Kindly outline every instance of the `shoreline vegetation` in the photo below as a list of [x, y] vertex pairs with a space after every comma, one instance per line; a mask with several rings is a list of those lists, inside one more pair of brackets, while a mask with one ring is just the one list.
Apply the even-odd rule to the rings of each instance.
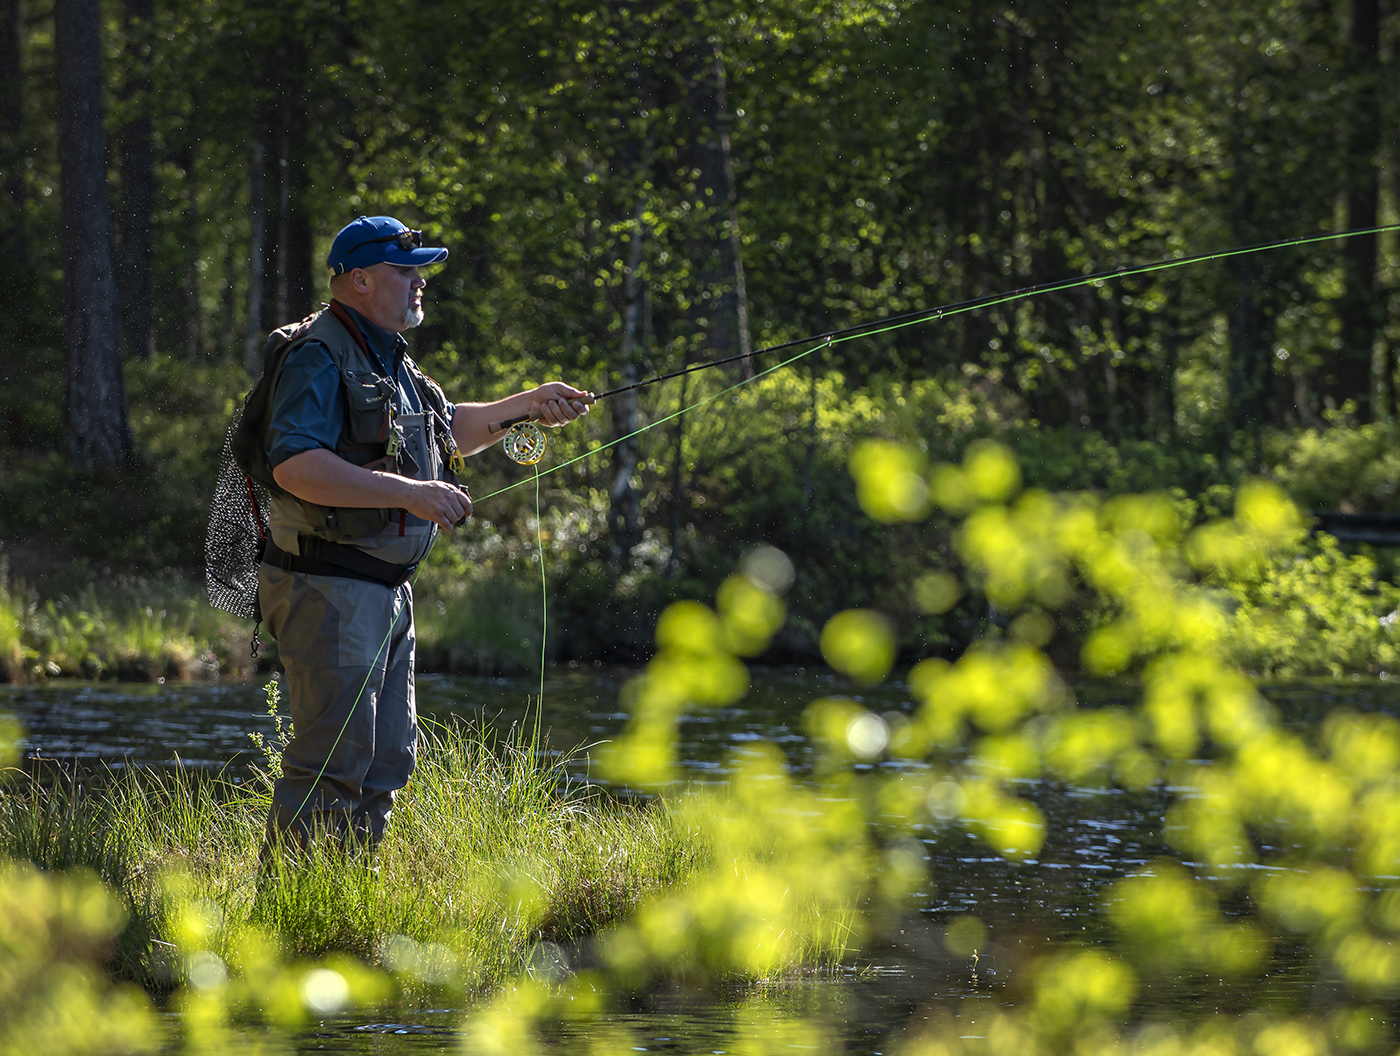
[[[520, 468], [493, 451], [471, 461], [471, 488], [485, 499], [465, 527], [442, 538], [414, 583], [420, 669], [456, 673], [520, 673], [538, 670], [541, 624], [539, 549], [543, 541], [549, 598], [549, 659], [636, 663], [651, 656], [650, 627], [671, 601], [707, 599], [750, 541], [764, 540], [789, 554], [800, 573], [788, 598], [790, 618], [772, 643], [768, 662], [814, 663], [821, 655], [818, 630], [833, 613], [854, 605], [882, 610], [899, 624], [901, 657], [956, 656], [984, 635], [999, 633], [981, 583], [942, 599], [929, 573], [962, 579], [954, 519], [936, 510], [925, 522], [886, 524], [864, 511], [846, 463], [861, 443], [904, 441], [923, 490], [933, 486], [931, 466], [960, 460], [971, 447], [993, 437], [1016, 454], [1027, 487], [1110, 502], [1120, 494], [1158, 493], [1168, 497], [1185, 523], [1198, 525], [1230, 511], [1238, 486], [1258, 477], [1278, 484], [1303, 510], [1388, 511], [1400, 510], [1400, 422], [1353, 425], [1341, 416], [1328, 429], [1277, 429], [1258, 436], [1257, 457], [1220, 457], [1188, 438], [1132, 439], [1080, 428], [1042, 428], [1003, 392], [935, 379], [900, 382], [869, 378], [859, 388], [835, 371], [822, 374], [776, 373], [749, 387], [732, 415], [685, 416], [692, 488], [679, 506], [668, 493], [669, 456], [641, 460], [634, 475], [648, 524], [621, 557], [611, 520], [607, 460], [587, 458], [543, 479], [539, 507], [524, 478]], [[143, 490], [132, 490], [129, 477], [66, 469], [55, 455], [19, 454], [8, 464], [0, 492], [0, 680], [246, 677], [275, 669], [275, 644], [267, 639], [257, 663], [248, 655], [253, 625], [209, 608], [200, 564], [209, 493], [228, 416], [248, 377], [236, 368], [196, 367], [159, 354], [132, 371], [133, 389], [144, 400], [196, 408], [198, 416], [141, 415], [132, 425], [141, 450]], [[1376, 674], [1391, 670], [1390, 633], [1378, 621], [1392, 611], [1398, 550], [1335, 546], [1315, 535], [1275, 559], [1270, 581], [1222, 585], [1220, 599], [1238, 627], [1231, 655], [1241, 669], [1265, 676]], [[1061, 615], [1055, 661], [1072, 671], [1098, 617], [1090, 602]], [[605, 422], [592, 419], [551, 436], [550, 460], [558, 465], [606, 441]], [[678, 395], [662, 392], [646, 412], [656, 419], [679, 409]], [[473, 396], [505, 395], [499, 384]], [[705, 395], [699, 380], [686, 399]]]
[[[538, 514], [521, 489], [502, 497], [515, 504], [442, 539], [414, 582], [420, 670], [464, 674], [512, 674], [538, 671], [542, 620], [537, 537], [544, 539], [549, 598], [549, 662], [573, 660], [636, 663], [650, 655], [648, 628], [668, 603], [710, 596], [733, 559], [722, 539], [755, 538], [751, 525], [720, 526], [719, 540], [690, 539], [694, 571], [671, 576], [662, 545], [634, 554], [630, 572], [607, 571], [605, 518], [596, 491], [548, 494]], [[263, 632], [260, 657], [251, 658], [252, 624], [209, 607], [200, 570], [147, 558], [111, 558], [124, 572], [70, 556], [88, 531], [80, 520], [51, 553], [27, 541], [0, 545], [0, 682], [37, 682], [53, 677], [135, 680], [243, 678], [276, 670], [276, 644]], [[1324, 533], [1303, 534], [1271, 557], [1263, 575], [1219, 581], [1215, 597], [1230, 627], [1221, 648], [1241, 671], [1262, 677], [1386, 675], [1400, 667], [1397, 572], [1400, 550], [1340, 544]], [[955, 659], [972, 641], [1002, 633], [981, 581], [943, 590], [965, 578], [957, 553], [958, 528], [935, 515], [926, 524], [887, 526], [859, 510], [855, 487], [849, 495], [828, 495], [821, 518], [855, 548], [846, 569], [805, 556], [802, 540], [784, 540], [799, 572], [790, 600], [790, 620], [771, 642], [767, 662], [809, 663], [821, 659], [818, 630], [833, 611], [858, 603], [886, 613], [900, 625], [898, 652], [906, 661], [933, 654]], [[1133, 489], [1162, 495], [1185, 525], [1200, 525], [1232, 508], [1236, 492], [1211, 465], [1190, 465], [1190, 452], [1107, 445], [1092, 434], [1074, 438], [1010, 431], [1009, 450], [1035, 448], [1036, 457], [1021, 456], [1027, 486], [1076, 494], [1100, 506]], [[1275, 437], [1265, 478], [1280, 484], [1301, 509], [1386, 510], [1395, 504], [1385, 487], [1400, 440], [1400, 423]], [[1102, 618], [1088, 597], [1062, 612], [1051, 652], [1066, 673], [1082, 668], [1081, 649]], [[927, 443], [909, 462], [922, 490], [932, 488], [938, 448]], [[945, 450], [969, 450], [978, 442], [967, 435], [945, 441]], [[852, 435], [829, 442], [889, 444]]]
[[49, 873], [91, 872], [119, 901], [124, 922], [108, 952], [107, 970], [156, 993], [184, 985], [189, 967], [168, 955], [194, 916], [203, 920], [200, 946], [228, 965], [242, 960], [250, 943], [271, 942], [285, 959], [308, 960], [338, 954], [405, 975], [409, 986], [450, 986], [472, 993], [503, 982], [536, 958], [567, 950], [579, 958], [591, 937], [622, 920], [650, 894], [685, 881], [706, 862], [707, 848], [665, 804], [621, 804], [594, 788], [570, 784], [562, 762], [525, 736], [495, 736], [478, 728], [455, 725], [426, 729], [413, 782], [399, 799], [386, 839], [372, 856], [323, 845], [260, 871], [259, 856], [279, 746], [264, 745], [270, 768], [245, 785], [194, 771], [127, 771], [98, 787], [13, 778], [0, 793], [0, 860], [28, 862]]
[[204, 680], [223, 676], [248, 677], [256, 671], [247, 651], [252, 627], [232, 616], [212, 609], [195, 585], [172, 573], [153, 579], [122, 575], [97, 586], [90, 583], [75, 592], [48, 596], [10, 581], [0, 555], [0, 681], [19, 683], [63, 677], [93, 680], [113, 678], [124, 681]]

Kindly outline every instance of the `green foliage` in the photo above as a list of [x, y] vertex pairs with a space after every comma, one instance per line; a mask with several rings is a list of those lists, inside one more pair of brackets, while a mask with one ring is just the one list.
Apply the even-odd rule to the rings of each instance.
[[[1025, 10], [1009, 20], [942, 2], [600, 5], [576, 0], [545, 10], [490, 0], [470, 8], [222, 2], [163, 6], [152, 25], [115, 17], [104, 23], [110, 126], [149, 116], [157, 145], [155, 356], [126, 363], [139, 467], [99, 477], [62, 468], [61, 244], [51, 13], [38, 8], [23, 19], [19, 127], [0, 130], [0, 154], [20, 193], [0, 201], [5, 244], [28, 246], [0, 261], [17, 296], [0, 333], [17, 350], [0, 385], [0, 532], [72, 555], [195, 569], [222, 424], [246, 380], [239, 365], [246, 331], [266, 331], [282, 290], [324, 290], [317, 260], [334, 230], [357, 212], [396, 212], [455, 250], [430, 280], [428, 325], [410, 335], [415, 352], [456, 398], [480, 400], [559, 374], [595, 387], [735, 351], [738, 306], [721, 138], [727, 143], [754, 346], [1139, 260], [1331, 227], [1356, 175], [1390, 161], [1345, 136], [1368, 81], [1329, 72], [1349, 67], [1347, 31], [1316, 6], [1261, 0], [1227, 11], [1162, 2]], [[578, 648], [641, 659], [652, 619], [670, 599], [710, 596], [745, 540], [769, 538], [808, 567], [781, 648], [813, 655], [820, 626], [847, 604], [895, 608], [909, 550], [931, 542], [914, 524], [891, 544], [855, 511], [842, 467], [859, 441], [918, 441], [918, 458], [958, 460], [969, 441], [995, 433], [1017, 452], [1028, 484], [1054, 492], [1181, 490], [1194, 499], [1260, 465], [1258, 433], [1344, 421], [1347, 396], [1333, 369], [1357, 301], [1341, 243], [1138, 276], [819, 349], [805, 363], [644, 436], [636, 473], [642, 541], [616, 539], [607, 519], [616, 469], [603, 454], [556, 482], [576, 496], [590, 557], [561, 567], [561, 594], [597, 633]], [[268, 216], [264, 312], [250, 321], [251, 141], [270, 150], [264, 198], [287, 214]], [[738, 373], [672, 383], [642, 397], [644, 424], [738, 380]], [[910, 628], [903, 643], [966, 645], [962, 614]], [[1298, 455], [1299, 496], [1339, 491], [1326, 461]], [[618, 435], [601, 414], [557, 445], [570, 455]], [[516, 479], [490, 456], [474, 461], [470, 481], [482, 495]], [[643, 315], [630, 363], [622, 363], [622, 319], [630, 283]], [[1350, 501], [1389, 496], [1382, 459], [1372, 459]], [[512, 629], [463, 650], [471, 667], [520, 639]], [[520, 527], [523, 506], [499, 497], [480, 512], [501, 526]], [[1386, 239], [1365, 291], [1394, 288]], [[277, 158], [281, 114], [296, 116], [291, 156]], [[1255, 320], [1250, 334], [1232, 330], [1235, 307]], [[901, 518], [923, 514], [916, 488]]]
[[[194, 782], [116, 784], [108, 803], [36, 792], [2, 801], [11, 847], [54, 868], [87, 863], [120, 892], [128, 918], [118, 957], [150, 954], [141, 930], [173, 936], [193, 1039], [224, 1052], [227, 1022], [251, 1009], [285, 1027], [381, 991], [348, 960], [314, 967], [295, 958], [348, 947], [422, 988], [500, 980], [537, 942], [621, 922], [603, 944], [608, 974], [625, 984], [677, 966], [701, 979], [834, 959], [877, 932], [924, 878], [915, 838], [929, 825], [960, 825], [1012, 862], [1040, 854], [1047, 822], [1018, 782], [1036, 778], [1172, 788], [1170, 835], [1191, 867], [1156, 862], [1112, 891], [1110, 948], [1053, 950], [1025, 973], [1026, 999], [993, 1012], [976, 1040], [932, 1024], [905, 1052], [1310, 1053], [1381, 1050], [1397, 986], [1395, 730], [1383, 721], [1335, 715], [1318, 742], [1280, 727], [1243, 674], [1390, 669], [1395, 593], [1367, 558], [1302, 540], [1303, 518], [1278, 490], [1241, 479], [1264, 470], [1305, 505], [1394, 505], [1393, 426], [1317, 429], [1365, 412], [1376, 378], [1348, 381], [1336, 364], [1391, 352], [1397, 336], [1373, 290], [1394, 291], [1394, 247], [1383, 240], [1375, 273], [1356, 276], [1341, 246], [1324, 244], [1091, 286], [836, 347], [644, 436], [633, 484], [641, 498], [639, 543], [608, 529], [615, 468], [596, 457], [551, 481], [540, 526], [522, 489], [487, 500], [490, 519], [440, 550], [420, 592], [429, 651], [466, 666], [533, 663], [532, 548], [540, 530], [577, 649], [646, 658], [654, 613], [660, 650], [626, 694], [635, 724], [607, 758], [613, 776], [672, 797], [645, 815], [581, 809], [521, 755], [456, 741], [425, 762], [377, 873], [326, 858], [255, 888], [252, 863], [262, 804]], [[415, 334], [416, 349], [459, 398], [482, 399], [559, 372], [602, 383], [723, 353], [735, 295], [729, 234], [742, 246], [755, 344], [1115, 265], [1332, 227], [1386, 154], [1363, 130], [1395, 125], [1394, 94], [1373, 91], [1392, 58], [1357, 69], [1350, 21], [1325, 4], [1013, 6], [779, 0], [763, 5], [263, 5], [239, 2], [164, 7], [151, 28], [111, 19], [106, 73], [114, 127], [149, 112], [161, 147], [156, 225], [158, 356], [129, 370], [140, 467], [100, 476], [62, 466], [61, 273], [51, 14], [25, 9], [20, 132], [5, 127], [0, 167], [18, 177], [0, 201], [7, 280], [0, 414], [7, 471], [0, 486], [4, 538], [37, 541], [106, 580], [105, 561], [195, 568], [220, 431], [242, 382], [233, 364], [250, 298], [247, 147], [283, 108], [299, 122], [283, 220], [318, 245], [355, 212], [395, 212], [455, 248], [428, 294], [436, 324]], [[674, 790], [674, 729], [687, 709], [732, 703], [766, 642], [805, 656], [822, 644], [838, 669], [868, 683], [888, 678], [894, 646], [917, 651], [914, 716], [897, 723], [838, 693], [813, 704], [807, 723], [822, 751], [814, 782], [800, 782], [762, 745], [736, 758], [730, 787]], [[0, 664], [80, 673], [173, 670], [232, 630], [201, 625], [177, 587], [131, 583], [114, 592], [6, 588], [0, 599]], [[1300, 942], [1328, 982], [1307, 1014], [1124, 1027], [1139, 980], [1167, 964], [1210, 981], [1250, 979], [1270, 943]], [[5, 986], [63, 976], [63, 1003], [96, 1011], [111, 996], [90, 965], [115, 923], [70, 928], [67, 884], [13, 871], [0, 889], [23, 888], [32, 931], [2, 947]], [[527, 1052], [542, 1021], [600, 1014], [598, 1000], [533, 981], [505, 992], [477, 1017], [468, 1043], [478, 1051]], [[1139, 677], [1141, 705], [1103, 712], [1071, 705], [1046, 645], [1092, 671]], [[790, 594], [748, 569], [723, 578], [756, 536], [786, 549], [805, 572]], [[737, 1028], [756, 1050], [827, 1044], [809, 1022], [765, 1026], [757, 1002]], [[651, 422], [726, 385], [713, 376], [649, 392], [639, 413]], [[731, 232], [712, 178], [721, 131], [732, 147], [738, 228]], [[7, 1014], [17, 1048], [77, 1046]], [[479, 495], [517, 481], [511, 467], [479, 459], [472, 482]], [[629, 288], [644, 314], [632, 364], [619, 351]], [[612, 438], [600, 415], [557, 445], [573, 455]], [[153, 49], [150, 91], [124, 48]], [[1254, 925], [1227, 922], [1224, 899], [1249, 906]]]
[[[1102, 908], [1114, 930], [1111, 948], [1045, 950], [1022, 997], [978, 1024], [994, 1052], [1120, 1052], [1140, 978], [1167, 972], [1254, 984], [1275, 943], [1305, 941], [1319, 970], [1338, 980], [1330, 1019], [1283, 1020], [1263, 1011], [1241, 1020], [1197, 1020], [1189, 1013], [1153, 1029], [1152, 1051], [1196, 1052], [1194, 1038], [1212, 1038], [1213, 1051], [1331, 1051], [1321, 1037], [1332, 1032], [1342, 1048], [1377, 1052], [1387, 1036], [1382, 1008], [1400, 986], [1400, 963], [1390, 950], [1400, 726], [1390, 717], [1334, 713], [1315, 741], [1283, 728], [1231, 660], [1249, 644], [1278, 661], [1306, 636], [1347, 634], [1353, 609], [1318, 610], [1313, 602], [1338, 580], [1350, 598], [1371, 567], [1324, 542], [1300, 554], [1302, 515], [1275, 486], [1255, 482], [1238, 489], [1234, 515], [1192, 528], [1179, 503], [1159, 494], [1100, 502], [1081, 495], [1016, 494], [1013, 475], [988, 471], [1007, 457], [983, 446], [961, 466], [934, 466], [929, 493], [964, 516], [958, 546], [971, 571], [1014, 616], [1012, 641], [986, 641], [953, 663], [925, 659], [908, 676], [918, 711], [895, 725], [849, 698], [827, 697], [810, 705], [806, 719], [820, 758], [800, 827], [786, 817], [793, 804], [781, 772], [765, 771], [766, 791], [739, 816], [726, 811], [727, 796], [742, 795], [743, 775], [721, 796], [702, 789], [674, 793], [712, 831], [715, 860], [723, 877], [730, 861], [754, 886], [720, 897], [698, 882], [693, 898], [668, 897], [670, 949], [712, 963], [717, 955], [710, 928], [746, 936], [733, 958], [765, 949], [754, 920], [725, 924], [773, 876], [783, 877], [787, 861], [828, 879], [824, 895], [865, 909], [845, 926], [856, 940], [880, 917], [883, 898], [898, 906], [906, 896], [896, 865], [853, 867], [849, 856], [873, 853], [858, 835], [879, 833], [890, 855], [925, 825], [955, 821], [1011, 861], [1036, 858], [1047, 821], [1020, 792], [1029, 777], [1141, 788], [1163, 781], [1172, 794], [1165, 833], [1187, 863], [1156, 862], [1112, 886]], [[1142, 701], [1134, 710], [1074, 705], [1047, 658], [1030, 641], [1049, 638], [1041, 623], [1084, 590], [1097, 598], [1098, 626], [1083, 647], [1090, 668], [1141, 672]], [[672, 723], [677, 697], [704, 704], [726, 656], [696, 653], [690, 679], [656, 694], [650, 669], [635, 698], [633, 725], [616, 750], [620, 777], [654, 784], [658, 724]], [[659, 627], [660, 660], [676, 647], [667, 620], [694, 621], [686, 641], [719, 641], [700, 632], [701, 611], [672, 609]], [[803, 935], [801, 909], [783, 904], [760, 919], [785, 934]], [[852, 470], [881, 482], [908, 470], [912, 456], [894, 451], [888, 470], [858, 460]], [[935, 1031], [906, 1048], [909, 1053], [978, 1051]], [[1287, 634], [1267, 625], [1265, 606], [1303, 613]], [[747, 747], [731, 761], [740, 775], [765, 749]], [[830, 649], [834, 665], [864, 672], [846, 659], [862, 649]], [[749, 840], [775, 849], [775, 859], [755, 861]], [[648, 945], [638, 938], [631, 964], [648, 964]], [[864, 493], [880, 515], [887, 495], [872, 487]], [[1387, 655], [1373, 638], [1359, 652]], [[854, 626], [868, 618], [855, 609], [843, 615]], [[861, 770], [882, 759], [903, 767]], [[950, 949], [965, 942], [949, 930]]]
[[516, 672], [539, 668], [541, 621], [539, 582], [508, 573], [500, 575], [437, 581], [436, 590], [426, 591], [415, 611], [415, 627], [421, 664], [449, 672]]
[[[1003, 521], [1050, 524], [1040, 504], [1049, 484], [1081, 495], [1070, 501], [1115, 517], [1132, 505], [1108, 501], [1125, 488], [1148, 486], [1170, 508], [1181, 529], [1231, 510], [1235, 492], [1209, 456], [1134, 440], [1111, 444], [1100, 435], [1029, 429], [962, 402], [968, 394], [932, 381], [854, 391], [833, 374], [810, 391], [801, 376], [778, 373], [734, 394], [739, 399], [686, 416], [679, 492], [671, 480], [674, 438], [661, 430], [643, 437], [636, 479], [645, 516], [665, 526], [647, 530], [625, 566], [611, 546], [606, 461], [592, 457], [543, 478], [538, 526], [531, 478], [494, 451], [471, 461], [470, 484], [479, 499], [474, 520], [442, 539], [415, 584], [424, 667], [460, 671], [532, 671], [539, 663], [538, 533], [543, 538], [550, 599], [550, 656], [640, 660], [648, 655], [648, 625], [673, 599], [711, 597], [748, 538], [764, 537], [790, 554], [803, 571], [786, 603], [789, 619], [773, 642], [773, 658], [806, 659], [820, 655], [822, 629], [834, 613], [848, 607], [877, 608], [899, 620], [898, 649], [906, 656], [933, 648], [953, 656], [981, 633], [986, 603], [1011, 604], [1027, 588], [1045, 605], [1060, 604], [1063, 577]], [[92, 556], [70, 573], [45, 575], [37, 588], [8, 590], [29, 678], [57, 668], [67, 675], [145, 677], [199, 672], [215, 660], [225, 672], [245, 670], [247, 630], [238, 622], [205, 609], [201, 589], [174, 576], [113, 576]], [[1285, 675], [1388, 670], [1388, 633], [1372, 619], [1394, 609], [1386, 582], [1372, 583], [1364, 556], [1347, 556], [1318, 544], [1302, 564], [1276, 555], [1269, 583], [1219, 578], [1215, 584], [1239, 602], [1231, 655], [1252, 671]], [[1017, 503], [973, 513], [955, 539], [947, 516], [1015, 485], [984, 434], [990, 431], [1014, 451], [1032, 452], [1017, 471], [1028, 489]], [[550, 437], [555, 465], [590, 450], [606, 437], [606, 423], [592, 419]], [[1268, 475], [1305, 494], [1310, 486], [1294, 471], [1318, 438], [1300, 433], [1294, 448], [1277, 438], [1279, 463]], [[171, 455], [172, 472], [191, 474], [178, 486], [194, 500], [206, 482], [199, 458]], [[170, 535], [143, 535], [149, 553], [184, 547], [194, 562], [199, 540], [187, 523], [183, 542]], [[1092, 602], [1080, 594], [1081, 616], [1062, 622], [1061, 633], [1085, 637], [1096, 627]], [[975, 572], [971, 593], [945, 578], [972, 554], [988, 572]], [[655, 419], [678, 410], [677, 392], [649, 394], [643, 412]], [[105, 532], [95, 503], [74, 538]], [[1348, 451], [1345, 430], [1333, 430], [1324, 448]], [[1344, 481], [1347, 475], [1329, 461], [1317, 479]], [[163, 441], [173, 452], [186, 446], [174, 425]], [[719, 390], [708, 381], [692, 386], [691, 396]], [[930, 497], [949, 512], [925, 516]], [[188, 523], [199, 526], [205, 514], [187, 511]], [[1389, 559], [1380, 560], [1374, 573], [1388, 576]], [[902, 448], [890, 436], [918, 436]], [[862, 517], [861, 499], [876, 513]]]
[[1400, 480], [1400, 436], [1394, 423], [1385, 422], [1348, 429], [1309, 430], [1276, 438], [1270, 455], [1275, 467], [1272, 474], [1304, 508], [1379, 511], [1397, 510], [1397, 484]]
[[255, 765], [258, 775], [270, 791], [272, 787], [282, 776], [282, 753], [291, 740], [293, 732], [290, 718], [280, 712], [281, 696], [281, 679], [269, 679], [264, 688], [267, 705], [267, 713], [274, 721], [274, 733], [270, 739], [260, 732], [252, 732], [248, 735], [255, 748], [266, 762]]
[[18, 681], [23, 678], [25, 653], [22, 638], [22, 629], [25, 616], [25, 607], [22, 600], [11, 591], [4, 567], [0, 564], [0, 679], [7, 681]]
[[1224, 584], [1237, 607], [1228, 617], [1222, 647], [1226, 655], [1246, 669], [1271, 677], [1358, 672], [1376, 674], [1394, 668], [1400, 657], [1400, 645], [1391, 613], [1400, 607], [1400, 587], [1377, 578], [1375, 562], [1365, 555], [1346, 556], [1331, 536], [1321, 534], [1308, 547], [1272, 556], [1260, 576], [1232, 577]]
[[33, 868], [7, 861], [0, 864], [0, 1052], [19, 1053], [41, 1047], [46, 1051], [69, 1054], [155, 1052], [160, 1042], [152, 1033], [156, 1017], [145, 994], [130, 985], [113, 985], [97, 967], [104, 948], [121, 929], [125, 914], [121, 906], [95, 877], [80, 873], [52, 878]]
[[1115, 442], [1101, 432], [1071, 428], [1053, 428], [1010, 432], [998, 437], [1015, 451], [1029, 485], [1053, 492], [1090, 490], [1109, 495], [1179, 490], [1193, 496], [1201, 494], [1225, 475], [1218, 457], [1195, 446], [1123, 438]]
[[[1231, 660], [1240, 630], [1261, 620], [1230, 592], [1271, 596], [1275, 605], [1299, 607], [1279, 586], [1289, 567], [1316, 564], [1330, 577], [1363, 573], [1327, 543], [1299, 555], [1302, 516], [1274, 486], [1255, 482], [1238, 489], [1234, 515], [1193, 527], [1179, 502], [1159, 494], [1111, 500], [1016, 491], [1006, 452], [982, 446], [962, 465], [933, 467], [929, 493], [960, 511], [959, 553], [1015, 617], [1010, 640], [987, 640], [954, 662], [925, 659], [908, 676], [917, 711], [896, 723], [847, 696], [812, 703], [805, 719], [819, 758], [812, 778], [795, 782], [770, 745], [747, 745], [732, 754], [727, 786], [674, 786], [672, 732], [681, 712], [733, 700], [745, 683], [720, 613], [696, 602], [677, 603], [657, 623], [658, 654], [625, 694], [633, 722], [607, 754], [611, 778], [661, 790], [707, 841], [712, 857], [684, 889], [656, 893], [603, 944], [610, 973], [624, 986], [678, 963], [694, 975], [764, 974], [813, 945], [838, 952], [871, 936], [904, 905], [923, 878], [922, 853], [911, 840], [931, 825], [958, 824], [1011, 861], [1035, 859], [1045, 839], [1047, 819], [1023, 794], [1027, 778], [1169, 790], [1166, 835], [1185, 861], [1156, 861], [1112, 885], [1100, 908], [1112, 928], [1106, 948], [1040, 945], [1015, 995], [977, 1020], [985, 1047], [935, 1023], [900, 1050], [910, 1054], [1116, 1052], [1133, 1043], [1161, 1052], [1381, 1051], [1388, 1036], [1383, 1009], [1400, 985], [1400, 961], [1390, 952], [1400, 728], [1392, 717], [1334, 713], [1315, 740], [1283, 728]], [[1133, 1040], [1136, 994], [1166, 973], [1253, 988], [1275, 944], [1303, 942], [1337, 989], [1304, 1018], [1287, 1019], [1265, 1008], [1237, 1020], [1178, 1010]], [[1043, 652], [1057, 613], [1084, 591], [1097, 598], [1098, 627], [1083, 648], [1091, 666], [1141, 672], [1141, 703], [1132, 709], [1075, 705]], [[471, 1020], [474, 1051], [519, 1051], [550, 1021], [590, 1022], [595, 1009], [569, 1010], [572, 985], [505, 994]], [[871, 683], [887, 670], [860, 662], [887, 649], [888, 634], [869, 634], [870, 614], [852, 609], [833, 630], [832, 661]], [[974, 961], [986, 930], [969, 918], [947, 932], [947, 948]], [[895, 451], [888, 472], [859, 460], [852, 469], [882, 482], [908, 471], [912, 456]], [[887, 497], [877, 486], [865, 495], [879, 510]]]
[[126, 471], [93, 472], [66, 467], [56, 452], [23, 448], [11, 460], [0, 486], [0, 527], [6, 539], [42, 543], [47, 552], [55, 550], [98, 564], [113, 562], [151, 567], [195, 567], [201, 563], [208, 499], [212, 495], [223, 438], [235, 401], [249, 385], [246, 375], [235, 366], [192, 366], [163, 355], [131, 365], [128, 374], [133, 406], [132, 429], [140, 451], [138, 466]]

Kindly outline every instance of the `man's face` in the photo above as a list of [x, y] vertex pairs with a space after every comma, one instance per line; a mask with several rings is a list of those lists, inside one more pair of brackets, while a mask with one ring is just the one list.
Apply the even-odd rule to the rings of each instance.
[[392, 332], [400, 332], [420, 325], [423, 321], [422, 292], [427, 283], [416, 267], [403, 267], [382, 263], [364, 269], [369, 288], [363, 312], [377, 325]]

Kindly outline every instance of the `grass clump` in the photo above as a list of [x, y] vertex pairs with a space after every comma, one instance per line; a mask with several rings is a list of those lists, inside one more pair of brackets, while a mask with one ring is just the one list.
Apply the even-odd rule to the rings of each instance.
[[434, 729], [423, 737], [418, 768], [377, 853], [355, 857], [327, 848], [312, 849], [298, 864], [278, 863], [260, 876], [258, 860], [270, 795], [269, 775], [242, 785], [190, 771], [121, 773], [98, 793], [79, 786], [41, 787], [33, 781], [0, 795], [0, 853], [51, 870], [90, 868], [114, 891], [129, 915], [113, 956], [118, 974], [158, 990], [181, 982], [181, 963], [170, 955], [193, 906], [210, 922], [207, 948], [234, 965], [253, 936], [270, 939], [286, 958], [314, 958], [342, 952], [391, 969], [408, 982], [474, 988], [498, 983], [521, 969], [542, 942], [567, 947], [620, 920], [651, 893], [682, 882], [702, 864], [705, 852], [665, 806], [622, 806], [592, 788], [571, 784], [562, 765], [525, 740], [456, 725]]

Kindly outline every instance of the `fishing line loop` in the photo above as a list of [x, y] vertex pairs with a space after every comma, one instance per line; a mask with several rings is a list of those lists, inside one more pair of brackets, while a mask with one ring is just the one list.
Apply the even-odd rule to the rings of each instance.
[[[544, 471], [547, 476], [703, 406], [728, 393], [807, 356], [820, 347], [830, 347], [856, 338], [871, 337], [927, 322], [1026, 299], [1037, 295], [1102, 284], [1104, 280], [1125, 278], [1254, 253], [1400, 230], [1398, 223], [1236, 247], [1229, 249], [1164, 259], [1136, 266], [1117, 265], [1112, 269], [986, 295], [882, 319], [869, 321], [820, 335], [812, 335], [725, 358], [692, 365], [596, 394], [595, 401], [699, 371], [807, 344], [813, 345], [797, 355], [638, 429]], [[529, 482], [524, 479], [481, 497], [486, 500]]]

